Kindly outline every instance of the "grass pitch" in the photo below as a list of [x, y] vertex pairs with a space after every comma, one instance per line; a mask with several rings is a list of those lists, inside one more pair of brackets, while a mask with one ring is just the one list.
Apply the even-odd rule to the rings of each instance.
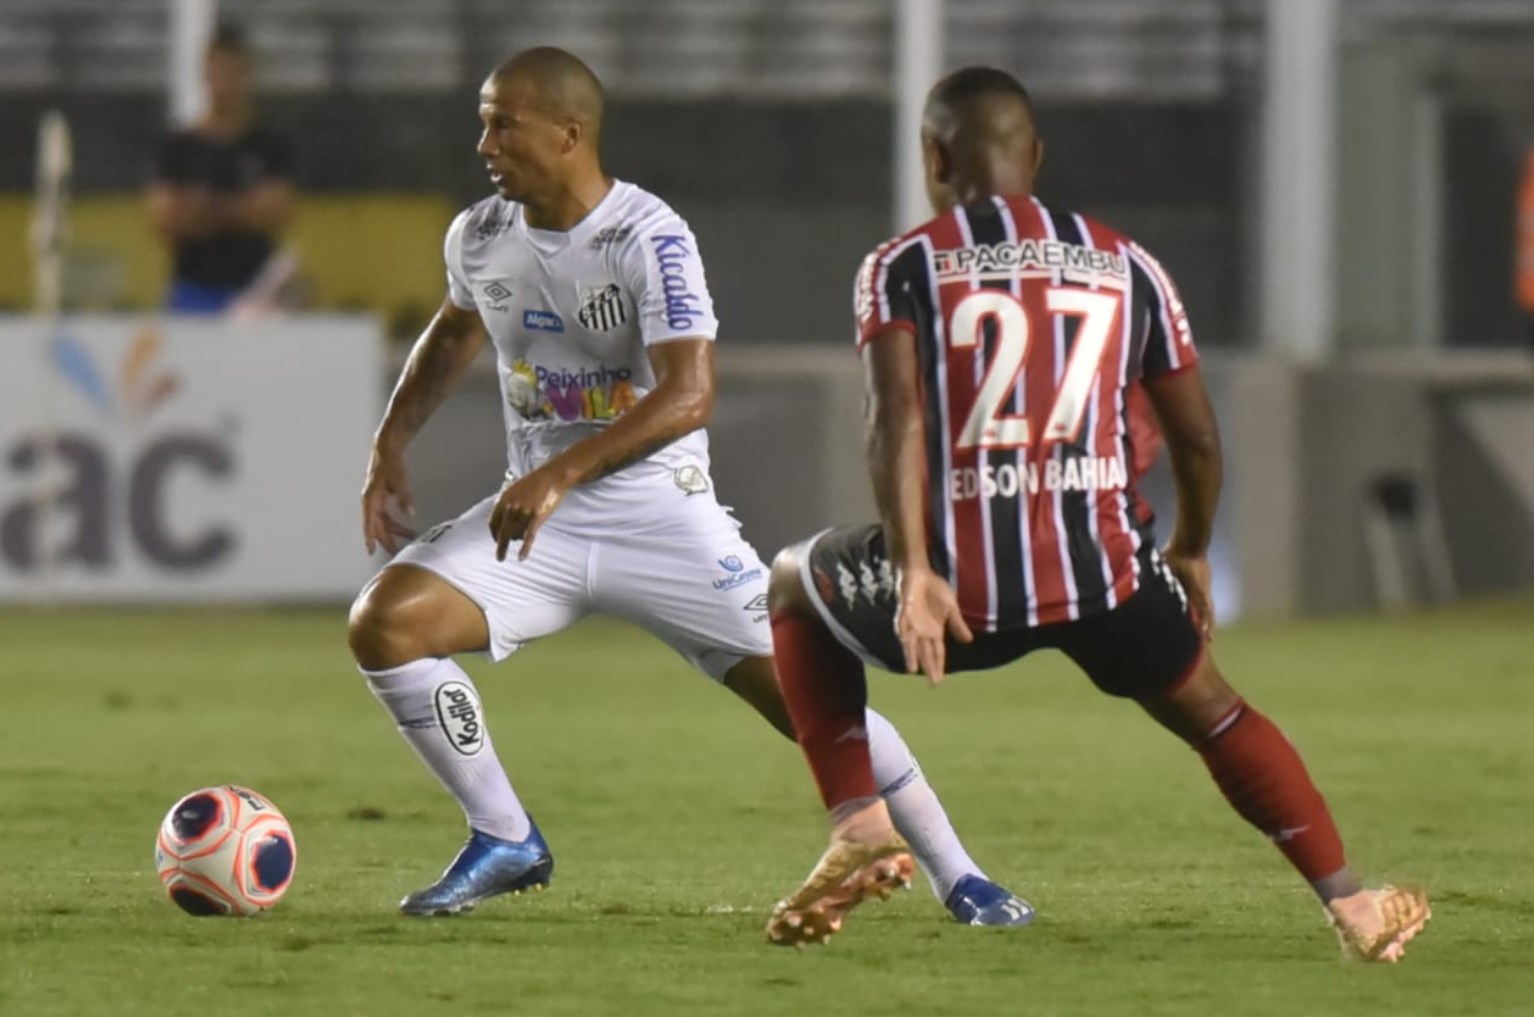
[[[393, 909], [400, 895], [433, 879], [462, 839], [461, 816], [394, 732], [346, 657], [343, 612], [16, 612], [0, 613], [0, 1012], [28, 1017], [122, 1015], [806, 1014], [1257, 1015], [1534, 1014], [1534, 818], [1534, 600], [1520, 599], [1414, 618], [1227, 629], [1214, 648], [1232, 682], [1287, 730], [1334, 807], [1356, 867], [1371, 877], [1423, 881], [1434, 894], [1435, 918], [1398, 969], [1343, 964], [1315, 903], [1275, 851], [1229, 812], [1193, 755], [1124, 704], [1104, 699], [1055, 655], [930, 691], [917, 680], [875, 676], [873, 701], [902, 727], [979, 861], [1040, 908], [1031, 930], [972, 930], [952, 925], [921, 883], [892, 903], [859, 911], [829, 948], [798, 952], [767, 947], [761, 934], [768, 907], [808, 871], [824, 840], [812, 783], [796, 750], [656, 642], [631, 628], [593, 621], [492, 668], [474, 663], [499, 753], [555, 849], [553, 888], [535, 897], [492, 901], [460, 920], [404, 920]], [[300, 854], [295, 885], [278, 909], [253, 921], [190, 919], [163, 899], [152, 868], [152, 838], [163, 812], [186, 790], [231, 780], [270, 794], [294, 823]]]

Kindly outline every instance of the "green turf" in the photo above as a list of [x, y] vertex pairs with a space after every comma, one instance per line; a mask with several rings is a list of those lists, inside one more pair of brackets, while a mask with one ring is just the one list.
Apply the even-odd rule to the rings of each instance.
[[[809, 869], [824, 837], [809, 777], [796, 750], [656, 643], [629, 628], [590, 622], [495, 669], [475, 664], [498, 748], [557, 853], [554, 887], [533, 898], [493, 901], [461, 920], [407, 921], [393, 912], [398, 897], [434, 877], [462, 836], [457, 810], [417, 764], [347, 661], [341, 612], [245, 613], [10, 612], [0, 616], [0, 1012], [22, 1015], [281, 1015], [1014, 1013], [1036, 1015], [1528, 1014], [1534, 1011], [1534, 882], [1530, 872], [1530, 774], [1534, 772], [1534, 601], [1525, 599], [1411, 619], [1230, 629], [1215, 650], [1233, 682], [1281, 723], [1307, 756], [1365, 875], [1424, 881], [1435, 893], [1435, 920], [1398, 969], [1343, 965], [1315, 904], [1272, 848], [1229, 813], [1192, 755], [1124, 705], [1100, 697], [1055, 656], [932, 691], [910, 679], [878, 678], [874, 699], [906, 732], [978, 859], [1040, 908], [1037, 926], [1021, 931], [970, 930], [950, 924], [924, 887], [857, 914], [831, 947], [795, 953], [763, 943], [765, 909]], [[276, 911], [251, 921], [188, 918], [162, 898], [150, 861], [155, 826], [179, 793], [222, 780], [248, 784], [274, 797], [294, 824], [300, 851], [297, 883]]]

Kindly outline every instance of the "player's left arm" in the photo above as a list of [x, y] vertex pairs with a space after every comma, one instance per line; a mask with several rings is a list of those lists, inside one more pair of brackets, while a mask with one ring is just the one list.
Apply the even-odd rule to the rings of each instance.
[[522, 540], [518, 558], [527, 558], [537, 531], [573, 487], [599, 480], [641, 461], [680, 438], [708, 424], [712, 413], [714, 389], [714, 342], [706, 338], [685, 338], [649, 345], [647, 352], [657, 380], [654, 387], [607, 427], [573, 445], [504, 489], [489, 523], [497, 541], [497, 560], [504, 560], [510, 542]]
[[569, 487], [594, 482], [639, 462], [691, 432], [707, 426], [711, 419], [714, 399], [714, 340], [705, 338], [684, 338], [653, 344], [646, 349], [656, 380], [656, 386], [609, 426], [551, 460], [550, 466], [557, 462], [570, 480]]

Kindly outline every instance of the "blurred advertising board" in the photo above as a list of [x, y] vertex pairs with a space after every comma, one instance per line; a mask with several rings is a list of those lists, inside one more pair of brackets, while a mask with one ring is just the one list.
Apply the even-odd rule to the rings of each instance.
[[0, 601], [183, 602], [326, 599], [351, 596], [373, 569], [361, 546], [358, 499], [370, 436], [382, 407], [383, 341], [377, 322], [357, 316], [291, 317], [242, 324], [192, 316], [164, 319], [100, 316], [63, 319], [0, 317]]

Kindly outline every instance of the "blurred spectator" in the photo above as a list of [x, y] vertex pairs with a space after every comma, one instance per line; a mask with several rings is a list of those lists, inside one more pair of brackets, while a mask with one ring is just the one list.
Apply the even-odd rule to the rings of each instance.
[[1515, 274], [1517, 299], [1525, 324], [1528, 343], [1534, 349], [1534, 146], [1531, 146], [1527, 156], [1518, 198], [1517, 217], [1517, 241]]
[[150, 211], [155, 228], [173, 250], [173, 276], [166, 302], [167, 310], [186, 313], [223, 313], [239, 303], [247, 308], [278, 291], [296, 266], [291, 255], [277, 251], [277, 235], [290, 218], [294, 200], [289, 146], [279, 136], [255, 124], [250, 94], [250, 55], [242, 31], [224, 24], [216, 30], [205, 59], [208, 106], [202, 118], [189, 129], [169, 131], [160, 147], [156, 177], [150, 189]]

